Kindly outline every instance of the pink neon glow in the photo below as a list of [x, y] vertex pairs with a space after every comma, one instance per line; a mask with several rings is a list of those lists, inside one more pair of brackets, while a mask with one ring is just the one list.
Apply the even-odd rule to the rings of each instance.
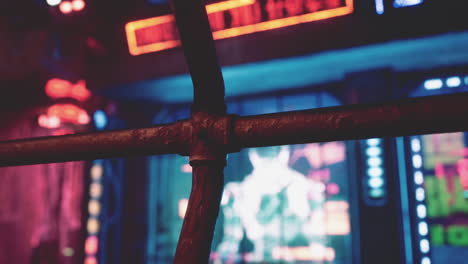
[[322, 181], [325, 182], [329, 181], [331, 176], [331, 172], [329, 168], [324, 168], [326, 169], [314, 170], [309, 170], [308, 174], [308, 178], [318, 181]]
[[86, 4], [85, 3], [83, 0], [73, 0], [72, 5], [73, 10], [76, 11], [80, 11], [84, 9]]
[[45, 128], [58, 128], [61, 124], [61, 120], [56, 116], [50, 116], [43, 114], [38, 117], [38, 125]]
[[72, 134], [76, 133], [74, 131], [66, 129], [59, 129], [52, 132], [53, 137], [54, 136], [59, 136]]
[[330, 143], [321, 144], [315, 143], [311, 144], [307, 144], [303, 149], [298, 149], [293, 152], [291, 159], [291, 163], [295, 162], [302, 157], [306, 158], [310, 165], [314, 168], [321, 168], [322, 166], [329, 165], [344, 161], [346, 152], [344, 142], [328, 142]]
[[85, 259], [84, 264], [96, 264], [98, 263], [96, 257], [92, 256], [87, 256]]
[[47, 95], [51, 98], [55, 99], [62, 98], [67, 98], [65, 97], [73, 98], [79, 101], [85, 101], [91, 96], [91, 92], [86, 88], [86, 82], [83, 80], [78, 81], [76, 84], [70, 83], [69, 81], [56, 78], [53, 78], [48, 81], [45, 86], [45, 91]]
[[446, 173], [444, 167], [445, 166], [441, 163], [436, 163], [435, 168], [435, 173], [436, 177], [440, 179], [445, 177]]
[[59, 10], [64, 14], [68, 14], [72, 12], [73, 11], [73, 7], [71, 2], [67, 1], [62, 2], [59, 6]]
[[47, 111], [48, 116], [54, 116], [59, 117], [61, 121], [68, 122], [75, 124], [87, 124], [90, 122], [90, 118], [86, 111], [79, 107], [75, 105], [71, 104], [57, 104], [50, 106]]
[[338, 184], [334, 183], [328, 183], [326, 189], [327, 187], [327, 193], [331, 195], [335, 195], [339, 193], [340, 192], [340, 188]]
[[457, 162], [457, 168], [460, 178], [460, 182], [462, 186], [465, 191], [468, 191], [468, 159], [462, 159]]
[[68, 81], [56, 78], [55, 78], [48, 80], [48, 81], [45, 86], [45, 91], [48, 96], [52, 98], [58, 98], [65, 97], [67, 96], [69, 92], [69, 88], [71, 84]]
[[95, 236], [88, 236], [85, 242], [85, 253], [89, 255], [93, 255], [97, 253], [98, 249], [98, 243], [99, 241], [97, 237]]
[[69, 92], [69, 97], [75, 98], [76, 99], [80, 101], [84, 101], [90, 97], [91, 96], [91, 92], [86, 88], [86, 83], [84, 80], [80, 80], [80, 81], [72, 86]]

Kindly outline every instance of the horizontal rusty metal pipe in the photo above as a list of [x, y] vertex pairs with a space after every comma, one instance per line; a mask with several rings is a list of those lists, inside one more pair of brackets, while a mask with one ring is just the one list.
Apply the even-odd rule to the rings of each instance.
[[22, 165], [80, 160], [88, 160], [139, 155], [165, 154], [176, 153], [185, 153], [189, 140], [191, 126], [189, 121], [185, 120], [176, 123], [147, 128], [79, 134], [71, 135], [25, 139], [10, 141], [0, 142], [0, 166]]
[[468, 130], [468, 93], [426, 97], [403, 100], [382, 104], [354, 105], [299, 111], [242, 117], [235, 121], [234, 128], [234, 134], [240, 148], [268, 146], [290, 144], [358, 139], [378, 137], [392, 137], [410, 135], [462, 131]]
[[[213, 140], [223, 144], [223, 134], [232, 137], [228, 144], [224, 143], [227, 152], [234, 152], [241, 148], [342, 140], [449, 132], [468, 130], [468, 93], [419, 98], [383, 104], [367, 105], [357, 105], [261, 115], [234, 118], [231, 125], [227, 125], [222, 117], [219, 122], [206, 122], [212, 124], [207, 133], [213, 136]], [[183, 120], [176, 123], [148, 128], [72, 135], [0, 142], [0, 166], [6, 166], [95, 159], [128, 156], [177, 153], [187, 155], [192, 138], [192, 121]], [[218, 131], [226, 128], [232, 131]]]

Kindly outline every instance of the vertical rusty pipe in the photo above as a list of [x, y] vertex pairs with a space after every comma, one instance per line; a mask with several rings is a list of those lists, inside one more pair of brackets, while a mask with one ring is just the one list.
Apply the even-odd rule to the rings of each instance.
[[216, 162], [204, 161], [191, 161], [193, 167], [192, 186], [189, 203], [187, 210], [178, 244], [174, 263], [179, 264], [201, 264], [208, 263], [213, 233], [219, 209], [219, 205], [222, 193], [223, 185], [223, 174], [224, 164]]
[[204, 3], [206, 1], [198, 0], [173, 0], [173, 5], [175, 12], [176, 21], [183, 46], [185, 55], [192, 79], [194, 90], [193, 111], [202, 111], [211, 113], [224, 114], [225, 110], [224, 97], [225, 94], [223, 77], [218, 63], [213, 39]]
[[212, 239], [223, 188], [223, 171], [226, 161], [226, 152], [210, 136], [209, 131], [213, 129], [211, 120], [224, 115], [226, 111], [224, 100], [224, 83], [221, 70], [218, 64], [214, 43], [207, 16], [205, 6], [202, 0], [174, 0], [173, 4], [176, 19], [185, 55], [191, 75], [194, 88], [194, 95], [191, 120], [194, 128], [190, 150], [190, 164], [193, 168], [192, 183], [192, 189], [176, 252], [174, 263], [178, 264], [197, 263], [208, 263]]

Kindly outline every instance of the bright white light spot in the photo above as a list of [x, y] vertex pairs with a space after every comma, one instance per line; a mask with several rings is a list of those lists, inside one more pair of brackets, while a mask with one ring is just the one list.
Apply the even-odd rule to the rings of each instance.
[[60, 126], [61, 122], [60, 118], [56, 116], [50, 116], [48, 122], [49, 120], [49, 126], [52, 128], [56, 128]]
[[188, 206], [188, 199], [181, 199], [179, 200], [178, 209], [179, 218], [184, 219]]
[[453, 87], [457, 87], [461, 85], [461, 79], [458, 77], [449, 77], [448, 79], [447, 77], [446, 84], [447, 86], [453, 88]]
[[417, 169], [421, 168], [422, 166], [422, 156], [418, 154], [414, 155], [413, 155], [412, 161], [413, 163], [413, 167]]
[[427, 90], [433, 90], [442, 88], [443, 84], [442, 80], [440, 79], [429, 79], [424, 82], [424, 88]]
[[100, 227], [100, 223], [97, 219], [93, 218], [89, 218], [87, 224], [87, 230], [89, 234], [94, 234], [98, 232]]
[[91, 167], [90, 172], [92, 179], [97, 180], [101, 179], [101, 178], [103, 174], [103, 169], [102, 165], [98, 164], [95, 164]]
[[59, 6], [59, 10], [64, 14], [68, 14], [73, 11], [73, 8], [71, 2], [67, 1], [66, 2], [62, 2]]
[[411, 141], [411, 148], [413, 152], [419, 152], [421, 149], [421, 143], [419, 139], [415, 138], [414, 137]]
[[377, 147], [369, 147], [368, 149], [367, 147], [366, 154], [369, 156], [373, 157], [378, 156], [380, 155], [382, 151], [381, 148]]
[[88, 211], [90, 214], [91, 215], [98, 215], [100, 213], [101, 205], [97, 200], [90, 200], [88, 204]]
[[417, 5], [422, 4], [424, 0], [395, 0], [393, 5], [395, 8], [404, 7], [414, 6]]
[[377, 138], [373, 138], [371, 139], [367, 139], [366, 141], [369, 146], [376, 146], [380, 144], [381, 139]]
[[47, 4], [50, 6], [55, 6], [61, 3], [61, 0], [46, 0]]
[[426, 236], [427, 235], [429, 231], [428, 230], [428, 226], [426, 222], [420, 222], [418, 226], [418, 230], [420, 235], [422, 236]]
[[420, 204], [420, 205], [417, 206], [417, 213], [418, 217], [422, 219], [426, 217], [427, 215], [427, 209], [425, 205]]
[[369, 167], [378, 167], [382, 165], [382, 159], [378, 157], [372, 157], [367, 160], [367, 162]]
[[102, 194], [102, 185], [99, 183], [93, 183], [90, 185], [90, 189], [89, 192], [91, 197], [97, 199], [95, 198], [99, 198]]
[[372, 188], [379, 188], [383, 186], [384, 184], [384, 180], [381, 178], [378, 177], [374, 178], [370, 178], [368, 181], [369, 186]]
[[83, 10], [86, 4], [85, 3], [83, 0], [73, 0], [72, 5], [74, 11], [79, 11]]
[[369, 168], [367, 172], [370, 177], [381, 177], [383, 174], [383, 169], [379, 167], [371, 167], [373, 168]]
[[425, 198], [425, 192], [423, 188], [420, 187], [416, 189], [416, 197], [417, 201], [421, 201], [420, 202], [424, 200]]
[[431, 264], [431, 261], [429, 257], [423, 257], [421, 261], [421, 264]]
[[416, 184], [420, 185], [424, 183], [423, 174], [421, 171], [416, 171], [414, 174], [414, 180]]
[[420, 242], [420, 249], [422, 253], [428, 253], [430, 248], [429, 241], [426, 239], [422, 239]]
[[376, 12], [377, 14], [382, 15], [384, 12], [384, 5], [383, 0], [375, 0], [375, 4]]

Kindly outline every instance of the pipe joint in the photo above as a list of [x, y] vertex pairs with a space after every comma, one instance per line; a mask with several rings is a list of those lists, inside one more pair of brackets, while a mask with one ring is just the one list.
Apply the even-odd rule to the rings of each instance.
[[225, 157], [227, 153], [233, 152], [237, 152], [240, 150], [234, 136], [234, 122], [238, 115], [226, 115], [220, 116], [204, 112], [193, 112], [191, 120], [192, 132], [191, 143], [189, 148], [190, 160], [190, 164], [209, 161], [214, 162], [223, 162], [225, 165]]

